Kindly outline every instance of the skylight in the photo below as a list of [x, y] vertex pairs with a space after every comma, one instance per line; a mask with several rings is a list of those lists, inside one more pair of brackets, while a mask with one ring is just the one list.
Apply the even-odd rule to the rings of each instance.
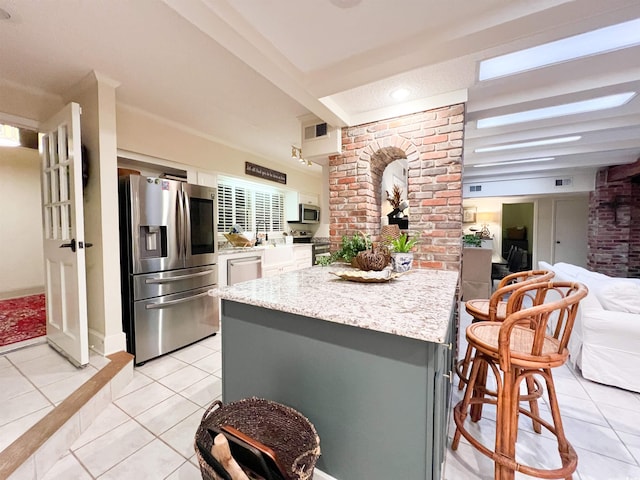
[[475, 153], [479, 153], [499, 151], [531, 147], [548, 145], [564, 143], [576, 141], [581, 139], [581, 136], [571, 136], [567, 137], [560, 137], [526, 142], [494, 146], [492, 147], [484, 147], [473, 150]]
[[491, 163], [485, 163], [474, 165], [472, 166], [476, 167], [482, 167], [499, 166], [517, 164], [528, 163], [539, 162], [550, 161], [555, 159], [555, 157], [544, 157], [542, 158], [538, 158], [522, 160], [510, 161], [497, 162]]
[[607, 52], [640, 44], [640, 18], [595, 30], [530, 48], [482, 61], [479, 70], [479, 80], [481, 81], [514, 74], [583, 57]]
[[587, 100], [535, 109], [481, 119], [477, 120], [477, 128], [488, 128], [506, 125], [551, 118], [595, 111], [618, 107], [626, 103], [636, 95], [636, 91], [623, 93], [599, 97]]

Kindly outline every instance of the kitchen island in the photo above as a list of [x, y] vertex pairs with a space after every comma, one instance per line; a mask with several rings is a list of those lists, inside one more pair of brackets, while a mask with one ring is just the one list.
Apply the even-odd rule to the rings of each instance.
[[316, 467], [337, 480], [408, 479], [440, 479], [445, 449], [452, 360], [457, 272], [418, 269], [386, 283], [361, 283], [342, 280], [330, 272], [347, 269], [335, 266], [314, 267], [219, 289], [222, 306], [223, 397], [224, 403], [252, 396], [267, 398], [293, 407], [309, 418], [320, 435], [322, 454]]

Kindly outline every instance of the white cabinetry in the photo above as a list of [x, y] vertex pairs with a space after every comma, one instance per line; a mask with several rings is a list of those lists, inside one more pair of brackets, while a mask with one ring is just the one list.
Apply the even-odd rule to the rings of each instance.
[[296, 269], [301, 269], [306, 268], [312, 266], [312, 244], [300, 244], [293, 246], [294, 250], [294, 258]]
[[289, 221], [299, 220], [299, 204], [308, 204], [316, 206], [319, 206], [319, 197], [317, 194], [293, 192], [289, 192], [285, 194], [285, 203], [284, 207], [285, 218]]
[[268, 277], [299, 269], [311, 267], [312, 247], [309, 243], [305, 245], [290, 245], [280, 246], [273, 248], [267, 248], [264, 250], [262, 270], [263, 277]]

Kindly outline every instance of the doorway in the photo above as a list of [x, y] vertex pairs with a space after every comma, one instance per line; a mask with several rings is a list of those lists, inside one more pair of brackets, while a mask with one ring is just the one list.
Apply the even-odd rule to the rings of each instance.
[[587, 251], [588, 247], [587, 236], [589, 210], [588, 197], [575, 198], [559, 199], [554, 202], [554, 230], [553, 253], [553, 263], [561, 262], [568, 263], [586, 268], [587, 262]]
[[[24, 307], [12, 304], [18, 301], [4, 303], [4, 314], [9, 316], [9, 305], [18, 312], [27, 311], [40, 311], [39, 299], [34, 298], [44, 293], [44, 274], [41, 213], [40, 160], [37, 148], [13, 147], [0, 147], [0, 203], [4, 206], [0, 211], [0, 221], [3, 226], [0, 235], [0, 251], [5, 252], [0, 258], [0, 301], [11, 299], [24, 299]], [[13, 322], [7, 335], [15, 339], [22, 339], [30, 336], [28, 331], [17, 331], [23, 328]], [[0, 350], [14, 348], [18, 343], [12, 341], [7, 347], [0, 346]], [[32, 327], [23, 326], [28, 329]]]
[[530, 270], [533, 264], [534, 238], [534, 202], [526, 202], [524, 203], [502, 204], [502, 256], [506, 258], [510, 248], [514, 246], [527, 251], [527, 265], [523, 269]]

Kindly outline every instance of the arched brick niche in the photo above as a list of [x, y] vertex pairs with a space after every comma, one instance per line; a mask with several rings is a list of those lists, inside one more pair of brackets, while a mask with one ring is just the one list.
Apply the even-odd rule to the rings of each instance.
[[387, 120], [342, 129], [342, 142], [343, 154], [330, 158], [329, 170], [330, 210], [330, 238], [333, 250], [337, 249], [342, 236], [361, 231], [377, 239], [381, 229], [381, 205], [386, 199], [381, 198], [381, 180], [385, 167], [396, 159], [407, 158], [408, 165], [409, 236], [418, 238], [413, 263], [419, 268], [459, 270], [462, 229], [462, 152], [464, 117], [464, 105], [459, 104]]

